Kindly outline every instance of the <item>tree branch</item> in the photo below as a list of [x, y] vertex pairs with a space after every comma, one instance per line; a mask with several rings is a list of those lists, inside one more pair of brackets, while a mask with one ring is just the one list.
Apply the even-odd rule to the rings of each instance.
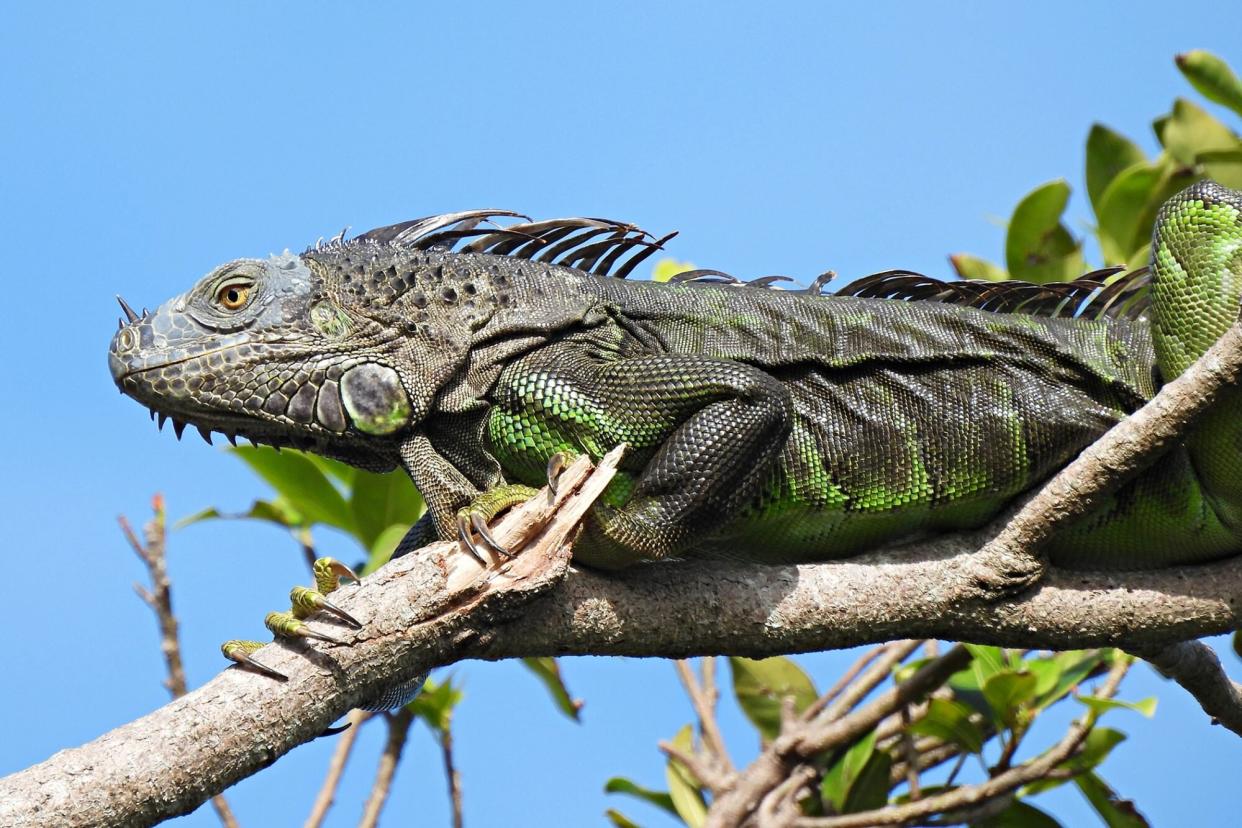
[[376, 714], [361, 710], [354, 710], [349, 713], [347, 720], [349, 727], [340, 735], [330, 761], [324, 781], [313, 803], [311, 812], [302, 828], [320, 828], [329, 810], [334, 802], [339, 783], [363, 723]]
[[380, 816], [389, 794], [392, 782], [415, 716], [408, 708], [403, 707], [387, 716], [388, 734], [384, 751], [381, 755], [372, 789], [365, 804], [363, 816], [359, 824], [360, 828], [374, 828], [378, 825]]
[[1147, 660], [1167, 677], [1173, 679], [1190, 693], [1213, 720], [1213, 724], [1219, 724], [1242, 736], [1242, 686], [1229, 678], [1214, 650], [1208, 645], [1198, 641], [1187, 641], [1163, 648], [1144, 651], [1136, 647], [1134, 652]]

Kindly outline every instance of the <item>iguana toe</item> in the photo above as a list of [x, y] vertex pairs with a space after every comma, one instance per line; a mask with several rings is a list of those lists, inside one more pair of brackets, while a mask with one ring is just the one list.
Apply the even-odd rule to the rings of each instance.
[[514, 553], [496, 540], [488, 527], [488, 522], [505, 510], [529, 499], [538, 491], [522, 484], [506, 484], [479, 494], [470, 505], [461, 509], [457, 514], [458, 537], [464, 548], [483, 566], [489, 565], [475, 539], [475, 534], [497, 555], [506, 559], [514, 557]]
[[301, 586], [295, 586], [290, 593], [293, 614], [299, 619], [307, 618], [315, 612], [321, 610], [326, 611], [335, 616], [356, 629], [362, 629], [362, 624], [349, 614], [333, 603], [319, 591]]
[[263, 642], [244, 640], [230, 640], [221, 645], [221, 651], [226, 658], [242, 666], [281, 681], [286, 681], [288, 677], [253, 658], [252, 654], [266, 644]]
[[293, 638], [309, 638], [335, 644], [345, 644], [341, 640], [328, 634], [314, 630], [297, 617], [294, 612], [287, 611], [283, 612], [269, 612], [265, 618], [265, 625], [276, 637]]

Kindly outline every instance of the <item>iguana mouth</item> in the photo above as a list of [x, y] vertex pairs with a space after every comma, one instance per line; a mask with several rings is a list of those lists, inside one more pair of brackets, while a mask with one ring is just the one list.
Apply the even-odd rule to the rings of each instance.
[[159, 363], [145, 365], [141, 367], [126, 367], [123, 373], [119, 374], [114, 373], [114, 378], [118, 383], [128, 378], [134, 377], [144, 373], [185, 363], [197, 359], [224, 352], [229, 350], [229, 346], [225, 346], [170, 359]]

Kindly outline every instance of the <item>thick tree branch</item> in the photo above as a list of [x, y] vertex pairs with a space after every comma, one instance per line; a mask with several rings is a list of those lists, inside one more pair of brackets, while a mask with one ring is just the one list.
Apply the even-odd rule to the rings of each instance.
[[[759, 566], [724, 562], [651, 565], [608, 575], [569, 570], [567, 543], [538, 545], [496, 570], [482, 572], [452, 544], [434, 544], [390, 563], [357, 588], [343, 589], [339, 600], [350, 613], [369, 622], [345, 647], [277, 645], [262, 660], [291, 677], [285, 684], [230, 668], [202, 688], [100, 738], [0, 781], [0, 825], [145, 824], [186, 811], [313, 737], [351, 708], [377, 696], [383, 686], [462, 658], [598, 654], [677, 657], [724, 653], [757, 657], [917, 637], [1050, 649], [1115, 646], [1142, 652], [1242, 626], [1242, 557], [1198, 567], [1127, 573], [1045, 572], [1034, 590], [1012, 593], [1044, 568], [1032, 549], [1078, 510], [1086, 508], [1169, 443], [1227, 386], [1238, 386], [1242, 357], [1242, 328], [1235, 326], [1191, 369], [1164, 388], [1150, 404], [1107, 434], [1030, 502], [1012, 525], [883, 550], [841, 562], [802, 566]], [[584, 497], [558, 513], [553, 525], [566, 534], [590, 500]]]

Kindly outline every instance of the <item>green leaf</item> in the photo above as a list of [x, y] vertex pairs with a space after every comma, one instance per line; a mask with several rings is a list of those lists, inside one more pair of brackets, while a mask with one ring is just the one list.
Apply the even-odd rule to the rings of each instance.
[[[1127, 738], [1126, 734], [1116, 730], [1096, 727], [1091, 730], [1084, 741], [1081, 751], [1070, 759], [1062, 763], [1058, 767], [1065, 770], [1084, 771], [1091, 770], [1103, 762], [1115, 747]], [[1021, 796], [1032, 796], [1059, 787], [1069, 781], [1067, 778], [1045, 778], [1037, 780], [1021, 788]]]
[[997, 721], [1011, 728], [1019, 728], [1027, 723], [1025, 709], [1027, 704], [1034, 696], [1038, 681], [1036, 676], [1028, 671], [1013, 671], [1007, 670], [995, 674], [987, 678], [983, 685], [982, 691]]
[[1060, 823], [1045, 812], [1020, 800], [1015, 800], [1001, 813], [982, 820], [970, 823], [971, 828], [1061, 828]]
[[[707, 809], [698, 783], [686, 768], [670, 757], [666, 767], [666, 777], [669, 787], [669, 794], [677, 815], [691, 828], [701, 828], [706, 819]], [[694, 748], [691, 725], [685, 725], [671, 741], [674, 746], [688, 752]]]
[[949, 256], [950, 263], [959, 277], [966, 279], [975, 279], [993, 281], [1004, 281], [1010, 278], [1008, 273], [1001, 267], [981, 258], [965, 253], [957, 253]]
[[454, 708], [463, 699], [463, 693], [453, 685], [451, 679], [439, 684], [428, 678], [419, 694], [411, 701], [407, 703], [406, 708], [426, 722], [431, 729], [440, 734], [444, 733], [448, 728]]
[[1092, 806], [1110, 828], [1150, 828], [1148, 821], [1139, 813], [1133, 802], [1119, 798], [1109, 786], [1092, 771], [1075, 777], [1075, 783]]
[[1044, 708], [1060, 699], [1088, 677], [1103, 660], [1103, 654], [1099, 651], [1068, 651], [1058, 653], [1048, 659], [1032, 660], [1027, 667], [1035, 672], [1039, 680], [1035, 689], [1036, 708]]
[[686, 261], [681, 261], [671, 258], [663, 258], [656, 262], [653, 268], [652, 275], [652, 281], [659, 282], [667, 282], [674, 276], [680, 273], [696, 269], [693, 263]]
[[1149, 243], [1156, 214], [1167, 198], [1198, 180], [1199, 176], [1194, 169], [1177, 165], [1166, 156], [1155, 162], [1134, 165], [1118, 175], [1104, 193], [1097, 213], [1099, 241], [1107, 264], [1133, 263], [1135, 253]]
[[1177, 98], [1169, 120], [1164, 127], [1162, 142], [1171, 155], [1182, 165], [1193, 166], [1199, 154], [1213, 150], [1228, 150], [1237, 149], [1239, 145], [1238, 137], [1223, 124], [1204, 110], [1187, 100]]
[[1224, 186], [1235, 188], [1242, 188], [1242, 148], [1231, 150], [1213, 150], [1199, 153], [1196, 157], [1197, 163], [1203, 168], [1206, 175]]
[[562, 678], [557, 660], [551, 657], [541, 657], [537, 658], [523, 658], [522, 663], [545, 685], [558, 709], [568, 717], [576, 721], [580, 721], [579, 714], [584, 702], [572, 698]]
[[231, 450], [273, 487], [291, 507], [299, 513], [308, 524], [321, 523], [339, 528], [354, 534], [354, 523], [351, 511], [342, 494], [318, 466], [301, 453], [289, 450], [278, 452], [270, 447], [256, 446], [252, 447], [238, 447]]
[[980, 725], [970, 718], [974, 712], [971, 708], [956, 699], [932, 698], [925, 716], [912, 724], [909, 729], [912, 734], [935, 737], [956, 745], [971, 753], [979, 753], [982, 749], [985, 739], [985, 734]]
[[1192, 50], [1174, 57], [1177, 67], [1197, 91], [1213, 102], [1226, 106], [1238, 115], [1242, 115], [1242, 83], [1224, 60], [1205, 50]]
[[677, 814], [671, 797], [667, 792], [650, 789], [642, 786], [624, 777], [613, 777], [606, 782], [604, 789], [606, 793], [618, 793], [633, 796], [663, 809], [672, 814]]
[[408, 532], [410, 527], [402, 522], [388, 527], [377, 536], [370, 548], [367, 561], [361, 574], [368, 574], [375, 571], [389, 561], [399, 544]]
[[821, 783], [821, 794], [826, 801], [831, 802], [836, 811], [842, 812], [851, 790], [874, 753], [876, 738], [876, 733], [873, 729], [839, 755], [825, 773]]
[[955, 700], [967, 706], [984, 717], [990, 716], [991, 710], [981, 691], [981, 682], [979, 677], [976, 673], [977, 667], [973, 661], [964, 669], [953, 674], [946, 683], [954, 692]]
[[1127, 735], [1123, 732], [1111, 728], [1095, 727], [1088, 734], [1079, 753], [1064, 763], [1062, 766], [1077, 770], [1090, 770], [1102, 763], [1116, 746], [1127, 739]]
[[734, 693], [743, 712], [768, 741], [779, 734], [781, 706], [784, 698], [793, 696], [795, 709], [802, 712], [819, 696], [809, 677], [790, 658], [778, 657], [756, 660], [735, 657], [729, 659], [732, 671]]
[[378, 535], [394, 524], [404, 524], [407, 529], [418, 519], [424, 508], [423, 499], [406, 473], [398, 471], [381, 474], [358, 470], [354, 477], [349, 502], [356, 536], [365, 548], [372, 550]]
[[1039, 283], [1061, 281], [1081, 275], [1085, 268], [1080, 246], [1060, 221], [1070, 194], [1069, 185], [1062, 179], [1039, 186], [1021, 200], [1011, 216], [1006, 237], [1006, 266], [1014, 278]]
[[1242, 631], [1235, 631], [1231, 637], [1232, 647], [1235, 654], [1240, 658], [1242, 658]]
[[1148, 718], [1154, 716], [1157, 706], [1157, 700], [1154, 696], [1135, 702], [1127, 702], [1115, 699], [1111, 699], [1088, 695], [1081, 695], [1077, 697], [1079, 701], [1099, 715], [1110, 710], [1121, 709], [1132, 710], [1139, 713]]
[[892, 758], [886, 751], [875, 751], [871, 755], [852, 786], [844, 804], [843, 813], [856, 813], [880, 808], [887, 804], [891, 778]]
[[1101, 124], [1095, 123], [1089, 133], [1086, 145], [1086, 181], [1089, 198], [1094, 208], [1098, 213], [1102, 197], [1108, 186], [1120, 172], [1134, 165], [1146, 161], [1145, 156], [1141, 149], [1126, 137]]
[[1007, 668], [1006, 659], [999, 647], [966, 643], [965, 647], [973, 657], [971, 667], [981, 689], [989, 677]]
[[174, 529], [180, 529], [198, 522], [216, 519], [256, 519], [274, 523], [284, 528], [292, 529], [305, 525], [305, 519], [287, 504], [282, 498], [279, 497], [272, 501], [256, 500], [245, 513], [226, 513], [213, 506], [181, 519], [174, 524]]
[[346, 464], [314, 453], [304, 453], [304, 456], [320, 469], [325, 475], [334, 478], [347, 487], [352, 487], [356, 475], [369, 473]]
[[605, 814], [611, 823], [618, 828], [639, 828], [638, 824], [629, 819], [618, 811], [614, 809], [606, 809]]

